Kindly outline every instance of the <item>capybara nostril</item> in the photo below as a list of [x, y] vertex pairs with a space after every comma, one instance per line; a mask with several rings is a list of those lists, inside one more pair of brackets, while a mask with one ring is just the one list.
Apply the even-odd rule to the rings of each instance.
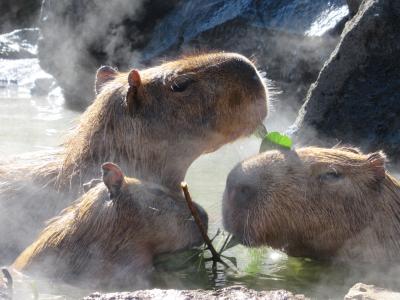
[[235, 55], [225, 63], [228, 65], [226, 66], [232, 74], [235, 74], [250, 83], [252, 80], [253, 82], [258, 84], [260, 81], [260, 77], [254, 65], [246, 58], [240, 55]]
[[230, 199], [231, 203], [238, 207], [238, 208], [245, 209], [251, 207], [251, 203], [254, 198], [255, 198], [256, 194], [256, 190], [249, 185], [245, 184], [240, 184], [228, 190], [228, 195], [227, 195]]

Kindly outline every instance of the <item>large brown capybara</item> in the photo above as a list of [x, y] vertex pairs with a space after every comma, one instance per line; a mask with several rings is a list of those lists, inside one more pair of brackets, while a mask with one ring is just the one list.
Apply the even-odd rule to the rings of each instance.
[[225, 228], [240, 240], [244, 245], [253, 246], [267, 245], [282, 250], [291, 256], [306, 257], [315, 259], [348, 262], [354, 261], [381, 262], [400, 261], [400, 183], [385, 170], [385, 155], [381, 152], [365, 154], [356, 149], [343, 147], [330, 149], [308, 147], [289, 151], [271, 151], [260, 154], [237, 165], [228, 176], [223, 202], [223, 218]]
[[242, 55], [230, 53], [215, 53], [190, 56], [141, 71], [133, 70], [128, 73], [120, 73], [109, 67], [101, 67], [97, 73], [96, 85], [97, 97], [81, 118], [80, 122], [59, 151], [26, 155], [0, 164], [0, 265], [10, 263], [17, 253], [29, 245], [43, 226], [44, 221], [54, 216], [82, 192], [82, 183], [99, 176], [98, 165], [105, 161], [115, 161], [131, 176], [163, 185], [174, 191], [180, 191], [180, 185], [190, 164], [203, 153], [214, 151], [222, 145], [252, 133], [267, 115], [267, 90], [263, 80], [252, 63]]
[[[52, 219], [36, 240], [13, 263], [12, 268], [25, 274], [34, 274], [71, 283], [89, 283], [104, 286], [104, 284], [123, 285], [136, 283], [151, 269], [153, 258], [157, 254], [173, 252], [201, 245], [203, 241], [199, 230], [181, 194], [176, 194], [157, 184], [146, 182], [133, 178], [125, 177], [118, 165], [106, 163], [102, 165], [103, 181], [90, 189], [75, 202]], [[204, 225], [208, 224], [207, 214], [201, 207], [195, 204]]]

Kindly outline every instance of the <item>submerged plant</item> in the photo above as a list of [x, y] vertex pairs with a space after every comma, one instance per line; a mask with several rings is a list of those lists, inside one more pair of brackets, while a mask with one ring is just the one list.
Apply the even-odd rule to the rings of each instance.
[[[236, 269], [237, 265], [235, 257], [229, 257], [222, 254], [227, 250], [238, 244], [238, 242], [229, 234], [223, 242], [222, 245], [218, 251], [214, 247], [212, 242], [222, 233], [219, 229], [215, 236], [211, 239], [208, 237], [206, 229], [199, 216], [196, 208], [193, 204], [188, 188], [187, 183], [183, 182], [182, 181], [181, 185], [187, 204], [196, 223], [200, 231], [205, 243], [204, 247], [199, 249], [199, 255], [200, 261], [203, 260], [206, 262], [211, 260], [213, 263], [213, 269], [215, 269], [218, 263], [222, 264], [225, 268], [232, 268], [223, 258], [229, 261]], [[211, 253], [211, 257], [205, 258], [205, 251], [209, 251]]]
[[266, 251], [264, 247], [259, 249], [251, 249], [249, 250], [250, 260], [248, 264], [245, 269], [245, 272], [249, 274], [256, 274], [260, 273], [262, 268], [262, 264], [264, 260]]

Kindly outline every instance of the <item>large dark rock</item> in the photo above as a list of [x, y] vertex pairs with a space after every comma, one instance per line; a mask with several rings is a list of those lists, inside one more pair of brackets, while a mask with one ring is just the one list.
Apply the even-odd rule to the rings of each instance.
[[298, 118], [290, 131], [295, 135], [298, 144], [315, 144], [325, 146], [330, 146], [339, 142], [359, 146], [365, 151], [372, 151], [383, 149], [394, 162], [399, 162], [400, 156], [400, 49], [400, 2], [396, 0], [366, 0], [362, 4], [358, 12], [346, 26], [339, 44], [321, 71], [317, 80], [310, 89], [305, 103], [300, 112]]
[[357, 12], [361, 4], [362, 0], [347, 0], [348, 8], [349, 8], [349, 12], [350, 16], [354, 16]]
[[322, 0], [291, 0], [277, 1], [240, 0], [228, 1], [219, 0], [165, 1], [145, 1], [139, 8], [137, 2], [125, 0], [103, 2], [101, 6], [95, 5], [93, 1], [72, 0], [67, 3], [55, 0], [44, 0], [41, 26], [44, 39], [39, 45], [41, 66], [55, 77], [67, 96], [68, 103], [75, 103], [79, 106], [86, 106], [91, 97], [95, 69], [102, 64], [112, 64], [126, 70], [134, 64], [149, 65], [160, 58], [174, 57], [182, 53], [189, 53], [193, 51], [215, 50], [236, 51], [255, 58], [260, 68], [266, 70], [268, 78], [274, 80], [277, 87], [284, 92], [280, 97], [284, 103], [293, 103], [294, 107], [298, 108], [311, 82], [315, 80], [322, 65], [338, 41], [336, 25], [346, 17], [348, 10], [345, 0], [326, 1]]
[[3, 33], [11, 31], [17, 28], [36, 27], [40, 11], [41, 5], [42, 0], [0, 0], [0, 33]]
[[233, 286], [231, 287], [215, 290], [162, 290], [158, 289], [146, 290], [141, 290], [133, 292], [128, 292], [104, 294], [94, 293], [84, 298], [84, 300], [110, 300], [114, 299], [125, 300], [135, 299], [140, 300], [144, 299], [149, 300], [159, 300], [166, 299], [185, 300], [191, 299], [196, 300], [206, 300], [210, 299], [214, 300], [221, 299], [231, 299], [233, 300], [246, 299], [282, 300], [304, 300], [308, 299], [301, 295], [295, 295], [290, 292], [284, 290], [268, 291], [257, 291], [238, 286]]
[[[250, 27], [277, 30], [281, 32], [302, 35], [320, 35], [335, 26], [337, 22], [347, 15], [348, 9], [344, 0], [327, 1], [323, 0], [307, 0], [303, 1], [281, 0], [260, 1], [256, 0], [236, 0], [232, 1], [216, 0], [192, 0], [184, 2], [179, 5], [159, 23], [145, 52], [145, 58], [153, 57], [161, 54], [171, 48], [176, 48], [180, 44], [189, 42], [203, 33], [231, 21], [230, 27], [225, 28], [227, 34], [226, 38], [220, 31], [219, 38], [226, 40], [231, 37], [235, 30], [240, 29], [239, 25], [245, 24]], [[239, 43], [236, 47], [240, 48], [246, 41], [242, 36], [240, 40], [232, 36]], [[252, 34], [257, 36], [259, 32]]]

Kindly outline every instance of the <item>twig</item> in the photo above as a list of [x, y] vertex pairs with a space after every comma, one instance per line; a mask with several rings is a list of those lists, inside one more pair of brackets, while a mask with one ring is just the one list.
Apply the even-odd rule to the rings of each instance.
[[225, 249], [225, 248], [229, 242], [231, 238], [231, 236], [229, 233], [223, 244], [221, 248], [220, 249], [219, 254], [223, 254], [222, 253]]
[[212, 255], [212, 260], [214, 264], [218, 262], [225, 266], [225, 267], [229, 268], [229, 265], [224, 262], [221, 258], [220, 254], [217, 252], [213, 246], [211, 241], [207, 234], [207, 232], [201, 220], [197, 210], [193, 204], [193, 203], [192, 199], [188, 190], [188, 187], [186, 182], [182, 182], [181, 185], [187, 204], [196, 223], [199, 229], [204, 241], [206, 244]]
[[7, 281], [6, 288], [7, 286], [7, 295], [8, 299], [12, 300], [13, 298], [13, 281], [12, 277], [7, 268], [3, 268], [1, 269], [4, 276]]

